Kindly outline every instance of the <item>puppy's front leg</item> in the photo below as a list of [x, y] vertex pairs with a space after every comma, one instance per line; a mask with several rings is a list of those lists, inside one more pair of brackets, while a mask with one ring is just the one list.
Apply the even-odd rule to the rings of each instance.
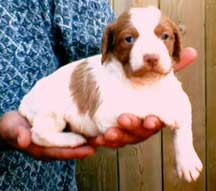
[[177, 170], [179, 177], [185, 176], [183, 177], [189, 182], [191, 182], [193, 180], [195, 181], [199, 176], [200, 173], [202, 169], [202, 164], [193, 146], [192, 136], [192, 132], [190, 128], [184, 128], [180, 127], [180, 128], [175, 130], [174, 143], [175, 152], [177, 165]]
[[189, 182], [194, 181], [198, 178], [200, 173], [202, 169], [202, 164], [195, 150], [193, 145], [193, 141], [191, 115], [191, 106], [189, 100], [185, 94], [183, 101], [178, 103], [182, 104], [180, 106], [179, 104], [180, 112], [178, 118], [177, 122], [178, 128], [173, 131], [175, 131], [174, 140], [174, 144], [175, 154], [177, 165], [177, 170], [179, 177], [183, 177]]

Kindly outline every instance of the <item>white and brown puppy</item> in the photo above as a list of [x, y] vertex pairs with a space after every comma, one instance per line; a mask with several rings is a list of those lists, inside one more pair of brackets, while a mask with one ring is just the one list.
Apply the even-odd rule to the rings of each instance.
[[[86, 142], [85, 136], [96, 136], [104, 132], [111, 127], [117, 126], [117, 118], [123, 113], [132, 113], [144, 119], [147, 115], [154, 115], [175, 131], [174, 142], [178, 175], [189, 181], [197, 179], [202, 169], [202, 164], [194, 149], [192, 137], [191, 105], [188, 97], [183, 90], [181, 84], [174, 75], [173, 68], [173, 63], [179, 59], [181, 47], [179, 34], [177, 26], [169, 19], [161, 14], [157, 8], [151, 7], [145, 8], [134, 8], [121, 15], [117, 21], [108, 26], [105, 32], [103, 42], [102, 55], [98, 55], [71, 63], [61, 68], [52, 74], [38, 81], [29, 93], [22, 100], [19, 110], [32, 124], [32, 140], [37, 144], [44, 146], [63, 146], [76, 147]], [[71, 132], [63, 132], [67, 123], [71, 128]]]

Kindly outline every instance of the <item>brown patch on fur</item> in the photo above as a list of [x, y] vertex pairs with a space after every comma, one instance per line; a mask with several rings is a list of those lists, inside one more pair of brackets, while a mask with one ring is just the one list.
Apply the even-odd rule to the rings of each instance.
[[92, 69], [88, 67], [88, 63], [86, 62], [82, 62], [84, 63], [81, 63], [77, 66], [72, 74], [71, 79], [70, 89], [74, 100], [78, 107], [80, 113], [84, 114], [89, 113], [90, 117], [93, 117], [98, 108], [100, 104], [100, 96], [96, 81], [95, 81], [93, 76], [90, 71]]
[[181, 40], [180, 31], [178, 27], [172, 20], [165, 16], [162, 16], [159, 24], [155, 29], [155, 34], [160, 38], [162, 38], [162, 35], [166, 33], [167, 34], [169, 35], [169, 38], [165, 40], [164, 39], [164, 44], [165, 44], [168, 50], [170, 55], [173, 59], [173, 60], [178, 62], [180, 60], [181, 46]]
[[104, 33], [102, 51], [102, 63], [106, 62], [104, 61], [109, 61], [111, 57], [111, 54], [115, 56], [123, 65], [127, 65], [129, 61], [129, 57], [131, 49], [134, 45], [129, 43], [125, 39], [130, 36], [134, 38], [134, 39], [138, 38], [138, 33], [136, 29], [131, 25], [130, 20], [130, 15], [126, 12], [120, 16], [117, 21], [112, 24], [109, 25]]

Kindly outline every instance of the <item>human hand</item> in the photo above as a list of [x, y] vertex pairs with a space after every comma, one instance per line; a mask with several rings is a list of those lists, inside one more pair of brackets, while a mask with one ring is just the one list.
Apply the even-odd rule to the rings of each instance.
[[188, 47], [186, 48], [184, 48], [181, 53], [180, 60], [180, 62], [175, 64], [174, 67], [174, 71], [177, 72], [183, 69], [193, 63], [194, 63], [197, 58], [198, 54], [197, 56], [197, 52], [194, 48]]
[[148, 116], [144, 121], [132, 114], [123, 114], [118, 118], [118, 122], [119, 126], [117, 127], [110, 127], [104, 135], [100, 135], [94, 138], [89, 139], [89, 144], [90, 144], [96, 147], [101, 146], [109, 147], [111, 148], [115, 148], [122, 147], [128, 144], [135, 144], [139, 142], [143, 141], [147, 139], [151, 136], [158, 132], [160, 129], [164, 127], [163, 123], [156, 117], [152, 116]]
[[82, 159], [92, 155], [95, 153], [95, 149], [93, 147], [89, 146], [83, 146], [75, 148], [65, 148], [51, 147], [53, 148], [47, 147], [43, 147], [36, 145], [31, 142], [31, 133], [30, 129], [31, 127], [30, 125], [25, 118], [21, 116], [18, 112], [14, 111], [5, 114], [0, 120], [0, 138], [11, 146], [11, 147], [21, 151], [25, 152], [30, 155], [37, 159], [49, 161], [56, 160], [61, 160]]
[[[95, 138], [90, 140], [91, 144], [95, 146], [105, 146], [114, 148], [124, 146], [128, 144], [133, 144], [147, 139], [156, 133], [162, 128], [164, 127], [164, 125], [157, 117], [151, 116], [148, 117], [143, 121], [137, 117], [131, 114], [124, 114], [120, 116], [118, 120], [119, 126], [118, 128], [114, 127], [110, 128], [104, 135], [101, 135]], [[187, 66], [193, 63], [197, 57], [197, 53], [195, 49], [189, 47], [182, 50], [180, 62], [175, 64], [174, 69], [175, 73], [183, 69]]]

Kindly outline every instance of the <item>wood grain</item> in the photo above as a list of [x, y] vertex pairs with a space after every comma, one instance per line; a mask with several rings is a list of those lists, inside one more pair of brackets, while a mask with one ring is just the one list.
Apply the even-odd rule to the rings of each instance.
[[207, 83], [207, 139], [207, 179], [208, 191], [212, 191], [216, 190], [216, 135], [216, 55], [216, 36], [215, 38], [216, 30], [216, 1], [214, 0], [206, 0], [206, 55], [206, 69], [207, 79], [206, 77]]
[[159, 0], [112, 0], [112, 3], [117, 16], [119, 16], [119, 15], [130, 7], [140, 7], [147, 6], [151, 5], [158, 6], [158, 4]]
[[147, 191], [149, 190], [154, 191], [158, 191], [162, 190], [162, 185], [161, 152], [161, 139], [160, 135], [156, 135], [143, 143], [137, 144], [139, 145], [129, 146], [123, 149], [119, 150], [119, 163], [120, 187], [120, 191]]
[[114, 1], [113, 2], [113, 7], [117, 16], [119, 16], [119, 15], [130, 7], [132, 6], [132, 0], [116, 0]]
[[132, 6], [135, 7], [139, 7], [151, 5], [158, 6], [159, 0], [132, 0]]
[[[199, 57], [196, 64], [190, 66], [179, 74], [179, 79], [183, 82], [183, 86], [185, 90], [188, 94], [192, 103], [193, 111], [193, 124], [194, 146], [205, 167], [205, 57], [204, 34], [204, 1], [190, 0], [191, 1], [185, 0], [161, 0], [160, 4], [162, 11], [168, 15], [172, 18], [178, 23], [186, 26], [187, 30], [186, 34], [184, 37], [184, 46], [191, 46], [197, 49]], [[205, 190], [205, 168], [203, 171], [201, 176], [197, 182], [188, 184], [184, 181], [179, 179], [176, 174], [173, 147], [172, 141], [173, 137], [171, 131], [167, 130], [163, 133], [164, 147], [164, 167], [163, 165], [164, 173], [164, 191], [171, 191], [173, 190], [178, 191], [201, 191]]]
[[78, 161], [76, 173], [76, 177], [78, 184], [78, 190], [81, 191], [118, 191], [118, 178], [117, 157], [117, 152], [116, 150], [106, 149], [99, 149], [94, 157], [89, 158], [81, 161]]

